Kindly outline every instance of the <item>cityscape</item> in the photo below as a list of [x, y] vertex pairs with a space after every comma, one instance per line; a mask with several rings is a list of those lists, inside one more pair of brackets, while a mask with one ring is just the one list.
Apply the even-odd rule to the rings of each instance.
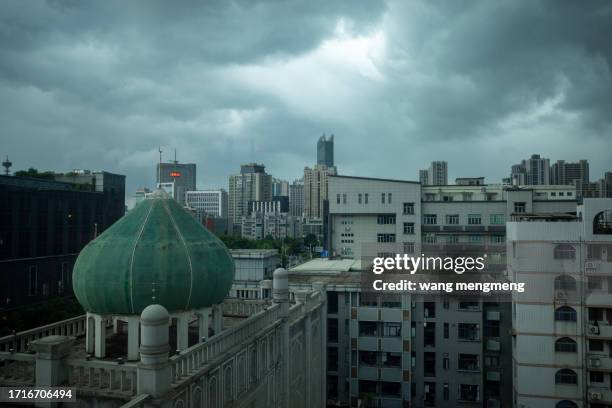
[[0, 379], [0, 407], [197, 408], [612, 408], [612, 47], [612, 7], [608, 2], [570, 3], [512, 1], [464, 3], [384, 0], [368, 2], [131, 2], [7, 1], [0, 4]]

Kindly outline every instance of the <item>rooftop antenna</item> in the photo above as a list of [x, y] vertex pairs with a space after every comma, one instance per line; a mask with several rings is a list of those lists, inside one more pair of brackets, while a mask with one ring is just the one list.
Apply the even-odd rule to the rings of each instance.
[[8, 155], [7, 154], [6, 159], [3, 163], [2, 161], [2, 165], [5, 169], [5, 173], [7, 176], [11, 173], [10, 172], [9, 170], [12, 165], [12, 162], [9, 161]]
[[174, 150], [174, 164], [177, 164], [178, 162], [176, 158], [176, 147]]

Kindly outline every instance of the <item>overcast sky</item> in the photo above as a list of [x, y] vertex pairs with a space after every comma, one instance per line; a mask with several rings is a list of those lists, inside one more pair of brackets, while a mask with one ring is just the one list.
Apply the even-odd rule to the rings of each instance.
[[127, 175], [128, 196], [139, 186], [153, 186], [159, 144], [172, 159], [176, 147], [179, 161], [197, 163], [198, 188], [227, 187], [227, 176], [238, 171], [241, 162], [262, 162], [273, 176], [292, 180], [302, 175], [304, 166], [316, 163], [316, 141], [322, 133], [335, 133], [335, 158], [340, 174], [415, 180], [419, 170], [433, 160], [449, 161], [449, 177], [486, 175], [488, 182], [498, 182], [510, 171], [510, 165], [536, 152], [555, 160], [589, 159], [593, 180], [612, 167], [612, 2], [529, 1], [312, 1], [159, 1], [0, 1], [0, 156], [10, 155], [15, 170], [31, 167], [60, 171], [76, 168], [102, 169]]

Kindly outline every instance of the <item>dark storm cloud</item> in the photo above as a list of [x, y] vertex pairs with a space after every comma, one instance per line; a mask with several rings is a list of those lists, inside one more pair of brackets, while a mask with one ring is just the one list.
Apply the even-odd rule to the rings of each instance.
[[16, 168], [36, 167], [45, 169], [100, 168], [128, 174], [128, 189], [153, 184], [157, 145], [163, 145], [169, 158], [177, 147], [179, 160], [196, 162], [202, 186], [226, 186], [228, 176], [246, 161], [262, 161], [275, 176], [292, 179], [315, 160], [315, 141], [321, 133], [336, 133], [336, 160], [341, 173], [414, 179], [417, 169], [436, 159], [449, 160], [451, 176], [484, 175], [494, 183], [506, 174], [511, 164], [536, 151], [554, 160], [590, 159], [593, 177], [610, 168], [612, 120], [612, 6], [606, 2], [474, 2], [232, 1], [182, 2], [64, 1], [0, 2], [0, 154], [10, 154]]

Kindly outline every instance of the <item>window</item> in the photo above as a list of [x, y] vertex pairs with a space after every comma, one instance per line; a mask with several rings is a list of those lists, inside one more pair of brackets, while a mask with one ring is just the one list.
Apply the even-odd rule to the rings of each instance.
[[383, 366], [390, 367], [394, 367], [401, 368], [401, 353], [397, 352], [385, 352], [383, 353], [382, 354], [382, 358]]
[[436, 225], [437, 223], [437, 215], [435, 214], [425, 214], [423, 217], [423, 224], [428, 225]]
[[554, 259], [575, 259], [575, 249], [572, 245], [568, 244], [557, 244], [554, 248]]
[[378, 215], [377, 220], [377, 224], [382, 225], [388, 225], [393, 224], [393, 226], [396, 222], [396, 218], [395, 214], [381, 214], [383, 215]]
[[400, 337], [401, 335], [401, 323], [385, 323], [387, 322], [383, 323], [383, 336], [386, 337]]
[[339, 204], [341, 203], [340, 198], [340, 194], [337, 194], [337, 198], [336, 196], [337, 200], [336, 199], [338, 205]]
[[403, 245], [403, 249], [405, 254], [413, 254], [415, 251], [415, 247], [414, 242], [404, 242]]
[[562, 400], [555, 405], [555, 408], [578, 408], [577, 404], [572, 401], [566, 400]]
[[414, 223], [404, 222], [403, 225], [403, 233], [407, 235], [413, 235], [414, 233]]
[[370, 194], [366, 193], [364, 195], [364, 203], [367, 204], [368, 204], [368, 199], [369, 195]]
[[443, 360], [443, 369], [448, 370], [450, 367], [450, 360], [448, 356], [448, 353], [444, 353]]
[[459, 236], [457, 235], [448, 235], [446, 241], [447, 243], [451, 244], [455, 244], [459, 242]]
[[558, 339], [555, 343], [555, 351], [557, 352], [561, 352], [576, 353], [577, 351], [577, 344], [573, 339], [566, 337], [565, 337]]
[[381, 203], [384, 204], [385, 204], [385, 198], [386, 194], [385, 193], [381, 193]]
[[505, 243], [505, 235], [492, 235], [491, 238], [491, 243], [494, 244], [501, 244]]
[[[383, 308], [401, 308], [401, 297], [399, 294], [393, 293], [385, 293], [385, 294], [381, 296], [381, 303]], [[390, 256], [394, 256], [393, 254]]]
[[448, 383], [444, 383], [443, 388], [443, 399], [447, 401], [448, 399], [449, 401], [449, 385]]
[[382, 243], [391, 243], [396, 242], [396, 235], [394, 234], [377, 234], [377, 242]]
[[525, 213], [526, 211], [526, 203], [524, 202], [515, 202], [514, 205], [514, 212], [517, 213]]
[[358, 204], [362, 204], [362, 193], [359, 193], [358, 196]]
[[459, 224], [459, 215], [457, 214], [454, 214], [450, 215], [446, 215], [446, 224], [451, 225], [455, 225]]
[[388, 204], [391, 204], [392, 202], [392, 193], [388, 193]]
[[471, 225], [480, 225], [481, 223], [481, 214], [468, 214], [468, 224]]
[[569, 369], [561, 369], [556, 372], [555, 377], [555, 382], [558, 384], [577, 384], [577, 375], [573, 370]]
[[458, 369], [461, 370], [471, 371], [475, 371], [479, 370], [478, 354], [466, 354], [460, 353], [458, 359]]
[[571, 321], [575, 322], [577, 319], [576, 315], [576, 311], [571, 307], [567, 306], [563, 306], [558, 308], [555, 310], [555, 320], [558, 321]]
[[603, 372], [595, 371], [590, 371], [589, 374], [589, 379], [591, 383], [603, 383], [604, 381], [604, 374]]
[[437, 241], [436, 235], [432, 233], [425, 233], [427, 234], [423, 234], [422, 241], [423, 239], [423, 243], [431, 244], [435, 244]]
[[495, 225], [501, 225], [505, 224], [505, 218], [504, 214], [491, 214], [490, 217], [490, 224]]
[[414, 213], [414, 203], [410, 202], [405, 202], [407, 203], [403, 203], [403, 214], [406, 215], [413, 215]]
[[37, 294], [37, 267], [36, 265], [32, 265], [29, 267], [28, 280], [29, 296], [36, 296]]
[[450, 338], [449, 337], [449, 323], [447, 323], [445, 322], [443, 326], [443, 337], [446, 339]]
[[472, 243], [482, 243], [483, 239], [483, 236], [481, 235], [469, 235], [469, 242]]
[[475, 402], [479, 400], [479, 385], [464, 384], [460, 384], [459, 391], [459, 400], [466, 401]]
[[576, 282], [574, 278], [568, 275], [561, 275], [557, 277], [556, 277], [554, 282], [555, 290], [571, 291], [575, 291], [576, 289]]
[[360, 321], [359, 324], [359, 335], [362, 336], [377, 337], [378, 335], [378, 326], [377, 322]]
[[591, 339], [589, 339], [589, 351], [598, 351], [603, 352], [604, 350], [604, 344], [603, 340]]
[[458, 323], [458, 339], [463, 340], [474, 341], [479, 340], [479, 329], [478, 324], [472, 323]]
[[590, 291], [601, 290], [603, 289], [603, 277], [599, 276], [589, 276], [588, 279], [588, 288]]
[[346, 204], [347, 202], [347, 194], [343, 194], [343, 204]]

